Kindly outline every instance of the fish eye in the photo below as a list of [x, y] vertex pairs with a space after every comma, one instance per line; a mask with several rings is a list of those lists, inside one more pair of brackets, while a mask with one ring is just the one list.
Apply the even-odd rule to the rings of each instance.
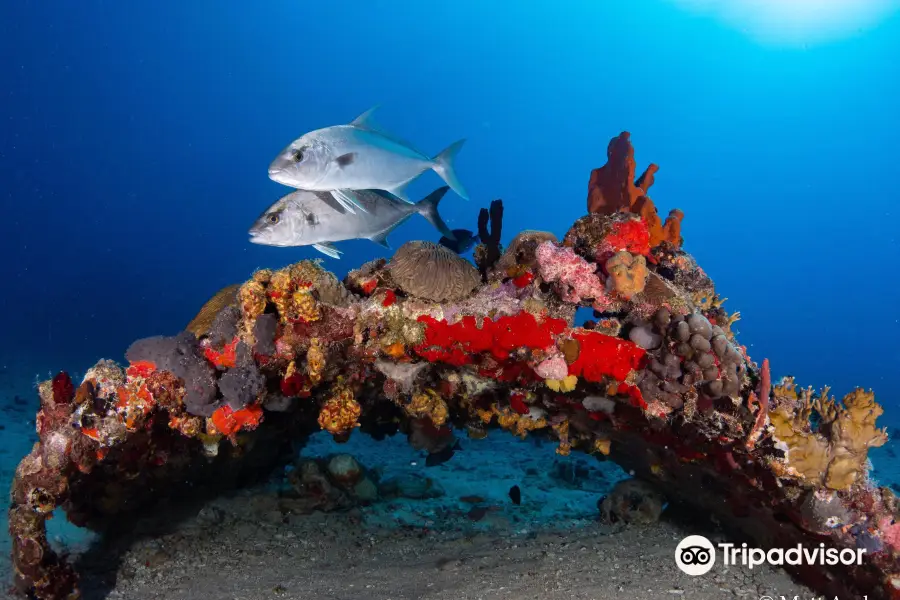
[[298, 163], [302, 161], [304, 157], [304, 154], [302, 149], [298, 149], [294, 151], [293, 150], [292, 156], [293, 160]]
[[278, 223], [280, 219], [279, 215], [277, 213], [273, 213], [268, 216], [267, 219], [268, 222], [273, 225]]

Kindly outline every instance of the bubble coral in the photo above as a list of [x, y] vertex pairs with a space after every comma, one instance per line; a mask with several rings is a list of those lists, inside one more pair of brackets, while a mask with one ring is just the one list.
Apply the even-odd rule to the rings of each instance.
[[481, 282], [477, 269], [468, 261], [442, 245], [424, 241], [410, 241], [399, 248], [388, 265], [392, 279], [403, 291], [413, 296], [437, 302], [461, 300], [470, 295]]

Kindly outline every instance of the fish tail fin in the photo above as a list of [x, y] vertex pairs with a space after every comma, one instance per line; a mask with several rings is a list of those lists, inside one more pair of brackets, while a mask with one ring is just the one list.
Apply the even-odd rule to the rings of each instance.
[[447, 185], [437, 189], [416, 204], [415, 205], [417, 212], [430, 222], [442, 235], [453, 241], [457, 239], [452, 231], [443, 220], [438, 211], [438, 204], [449, 189]]
[[453, 143], [433, 158], [434, 164], [432, 168], [450, 187], [458, 195], [467, 200], [469, 199], [468, 195], [464, 187], [457, 177], [453, 164], [457, 154], [465, 142], [464, 138]]

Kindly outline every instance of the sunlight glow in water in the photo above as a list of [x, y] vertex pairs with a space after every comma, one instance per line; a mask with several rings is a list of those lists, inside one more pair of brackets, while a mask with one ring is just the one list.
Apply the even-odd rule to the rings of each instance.
[[745, 32], [761, 42], [775, 44], [802, 44], [821, 43], [852, 36], [861, 30], [873, 27], [892, 14], [900, 10], [900, 0], [673, 0], [678, 4], [690, 10], [714, 16]]

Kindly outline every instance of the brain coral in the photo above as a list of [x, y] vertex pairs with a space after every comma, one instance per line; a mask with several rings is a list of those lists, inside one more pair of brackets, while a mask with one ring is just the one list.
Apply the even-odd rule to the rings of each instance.
[[450, 250], [438, 244], [424, 241], [412, 241], [405, 244], [398, 249], [388, 266], [394, 282], [404, 291], [411, 295], [434, 301], [460, 300], [470, 295], [481, 282], [479, 273], [473, 265]]
[[224, 307], [235, 306], [237, 301], [237, 295], [240, 285], [236, 284], [225, 287], [219, 291], [205, 303], [198, 313], [187, 326], [185, 330], [189, 331], [199, 337], [209, 332], [216, 317]]

